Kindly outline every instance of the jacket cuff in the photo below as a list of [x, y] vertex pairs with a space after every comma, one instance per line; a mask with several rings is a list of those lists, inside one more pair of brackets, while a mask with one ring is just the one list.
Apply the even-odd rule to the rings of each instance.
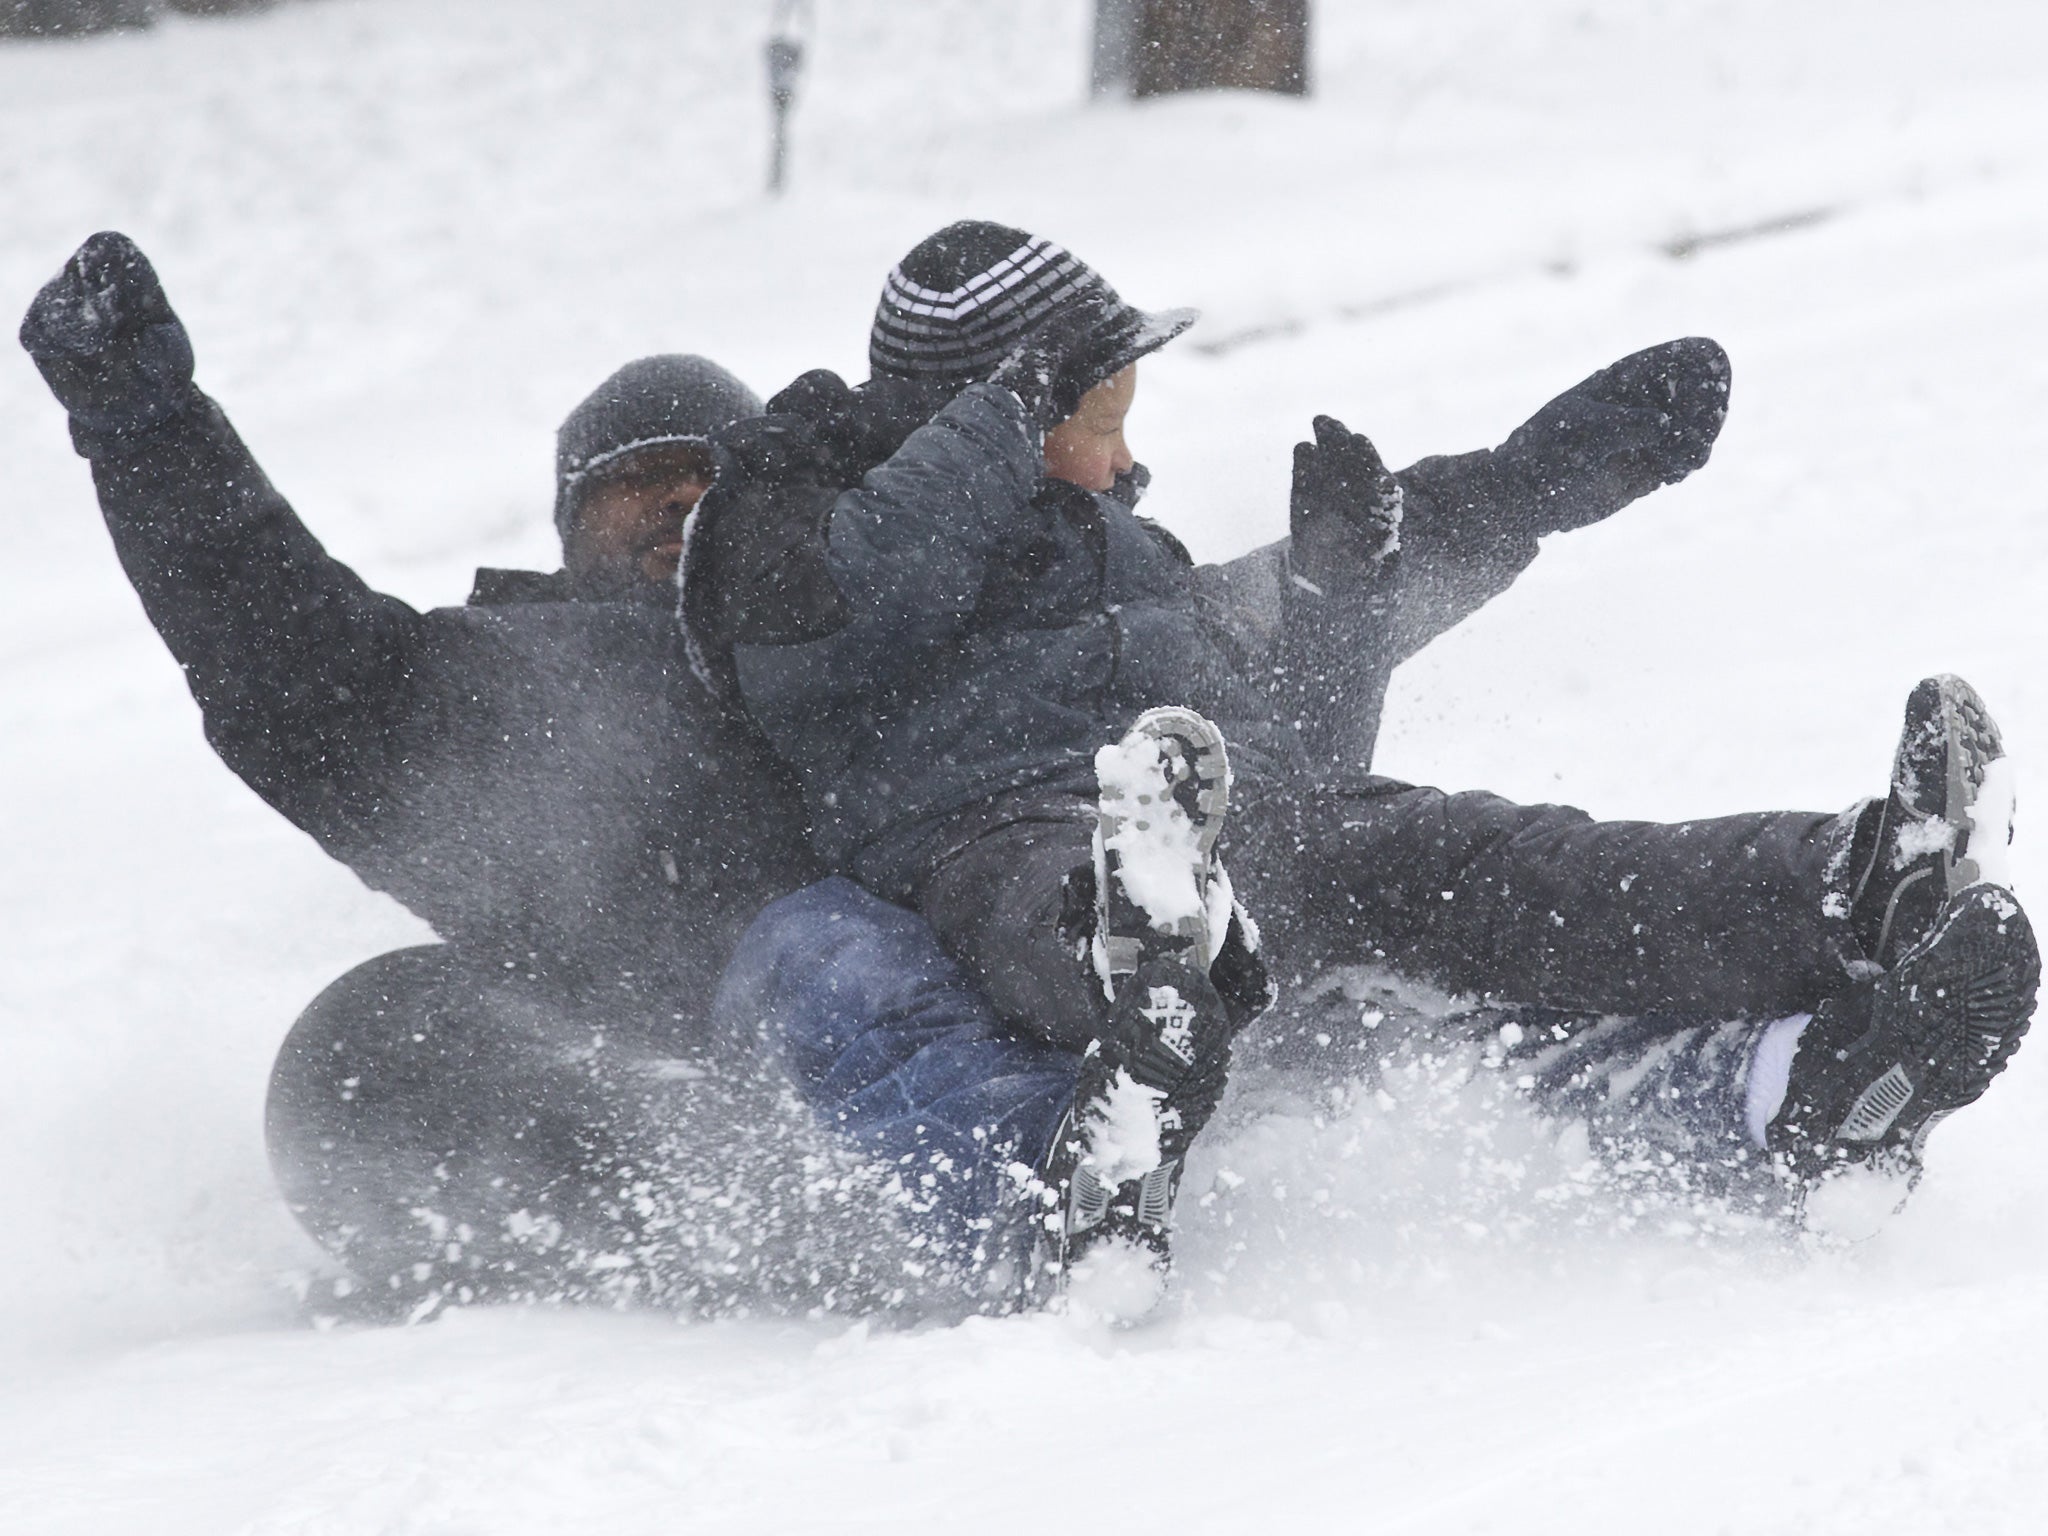
[[95, 428], [75, 414], [69, 418], [70, 435], [76, 452], [82, 457], [94, 462], [116, 460], [149, 449], [192, 414], [195, 406], [205, 398], [195, 385], [188, 385], [180, 396], [158, 404], [137, 422], [116, 428]]

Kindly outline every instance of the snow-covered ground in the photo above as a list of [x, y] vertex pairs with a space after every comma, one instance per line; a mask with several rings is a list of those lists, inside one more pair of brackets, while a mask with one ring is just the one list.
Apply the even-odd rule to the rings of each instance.
[[[0, 47], [0, 318], [11, 319], [84, 234], [122, 227], [150, 250], [197, 340], [201, 373], [313, 526], [375, 583], [422, 604], [459, 601], [473, 565], [545, 562], [552, 424], [616, 362], [648, 350], [704, 350], [767, 389], [819, 363], [858, 375], [872, 295], [894, 255], [952, 217], [1004, 217], [1066, 241], [1141, 303], [1202, 305], [1205, 324], [1147, 366], [1133, 428], [1163, 515], [1205, 556], [1230, 555], [1283, 529], [1287, 452], [1318, 409], [1370, 431], [1394, 461], [1494, 441], [1546, 396], [1637, 344], [1703, 331], [1735, 357], [1734, 414], [1708, 470], [1601, 527], [1557, 540], [1514, 591], [1399, 675], [1381, 766], [1404, 776], [1663, 818], [1770, 805], [1839, 806], [1879, 785], [1906, 688], [1925, 671], [1968, 674], [1997, 709], [2020, 765], [2022, 833], [2048, 749], [2048, 480], [2038, 467], [2048, 395], [2048, 10], [2004, 0], [1371, 0], [1318, 7], [1317, 94], [1307, 102], [1226, 97], [1086, 107], [1084, 0], [820, 0], [788, 198], [764, 201], [763, 0], [329, 0], [107, 40]], [[2048, 1478], [2048, 1046], [1939, 1134], [1917, 1203], [1877, 1239], [1842, 1253], [1561, 1213], [1517, 1129], [1376, 1099], [1242, 1103], [1221, 1157], [1243, 1183], [1188, 1212], [1182, 1308], [1125, 1335], [1056, 1316], [887, 1333], [851, 1321], [678, 1324], [661, 1316], [501, 1310], [390, 1331], [302, 1328], [287, 1282], [313, 1259], [270, 1190], [259, 1134], [268, 1056], [303, 1001], [349, 964], [421, 932], [265, 810], [211, 759], [180, 681], [118, 573], [58, 414], [22, 354], [0, 346], [0, 780], [7, 840], [0, 862], [0, 1529], [42, 1533], [459, 1533], [1117, 1528], [1122, 1530], [2034, 1531]], [[2039, 841], [2019, 851], [2020, 890], [2042, 889]]]

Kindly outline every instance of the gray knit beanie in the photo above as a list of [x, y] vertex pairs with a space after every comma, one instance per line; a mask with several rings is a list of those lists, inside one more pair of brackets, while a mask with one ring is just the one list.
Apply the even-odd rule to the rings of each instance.
[[640, 450], [666, 444], [699, 442], [736, 421], [762, 413], [761, 400], [729, 371], [700, 356], [667, 354], [637, 359], [612, 374], [565, 419], [557, 434], [555, 525], [566, 536], [585, 489], [602, 471]]

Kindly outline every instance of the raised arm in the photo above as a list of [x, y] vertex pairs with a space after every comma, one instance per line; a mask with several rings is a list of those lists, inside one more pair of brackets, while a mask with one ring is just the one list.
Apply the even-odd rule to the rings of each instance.
[[1023, 540], [1043, 517], [1031, 504], [1042, 472], [1039, 437], [1016, 396], [993, 383], [970, 386], [836, 503], [828, 526], [827, 565], [848, 606], [849, 630], [873, 639], [874, 653], [863, 657], [869, 680], [881, 686], [926, 664], [932, 653], [952, 645], [972, 618], [991, 559]]
[[121, 563], [201, 706], [207, 738], [229, 767], [296, 824], [326, 842], [375, 802], [386, 777], [387, 720], [405, 708], [415, 654], [428, 640], [426, 621], [404, 602], [375, 592], [324, 550], [269, 482], [220, 409], [192, 384], [192, 347], [145, 256], [122, 235], [100, 234], [87, 241], [32, 303], [20, 338], [70, 418], [74, 443], [91, 464], [100, 504]]

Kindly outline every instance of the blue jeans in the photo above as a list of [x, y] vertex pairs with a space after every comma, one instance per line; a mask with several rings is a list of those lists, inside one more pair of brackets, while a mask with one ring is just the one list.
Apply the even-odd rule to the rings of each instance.
[[768, 1051], [782, 1062], [815, 1112], [878, 1161], [897, 1168], [912, 1224], [947, 1260], [981, 1266], [1009, 1239], [1029, 1173], [1041, 1165], [1074, 1092], [1079, 1056], [1004, 1028], [981, 992], [967, 981], [919, 915], [874, 896], [849, 880], [833, 876], [769, 905], [744, 935], [721, 983], [713, 1017], [729, 1038], [756, 1033]]
[[[1006, 1028], [916, 914], [835, 876], [769, 905], [744, 936], [721, 984], [714, 1015], [728, 1038], [753, 1038], [786, 1068], [816, 1115], [878, 1161], [898, 1169], [906, 1213], [936, 1257], [977, 1272], [1009, 1252], [1022, 1233], [1028, 1173], [1040, 1166], [1073, 1095], [1079, 1056]], [[1762, 1126], [1748, 1090], [1757, 1043], [1772, 1023], [1667, 1015], [1611, 1016], [1485, 1005], [1410, 1016], [1404, 1026], [1441, 1045], [1487, 1040], [1541, 1113], [1584, 1122], [1599, 1145], [1626, 1161], [1647, 1150], [1670, 1154], [1688, 1167], [1687, 1179], [1721, 1186], [1763, 1173]], [[1281, 1004], [1298, 1024], [1329, 1016], [1321, 1039], [1337, 1046], [1327, 1069], [1348, 1075], [1366, 1064], [1343, 1046], [1358, 1037], [1358, 1005], [1337, 990]], [[1391, 1027], [1378, 1025], [1373, 1038], [1390, 1045]]]

